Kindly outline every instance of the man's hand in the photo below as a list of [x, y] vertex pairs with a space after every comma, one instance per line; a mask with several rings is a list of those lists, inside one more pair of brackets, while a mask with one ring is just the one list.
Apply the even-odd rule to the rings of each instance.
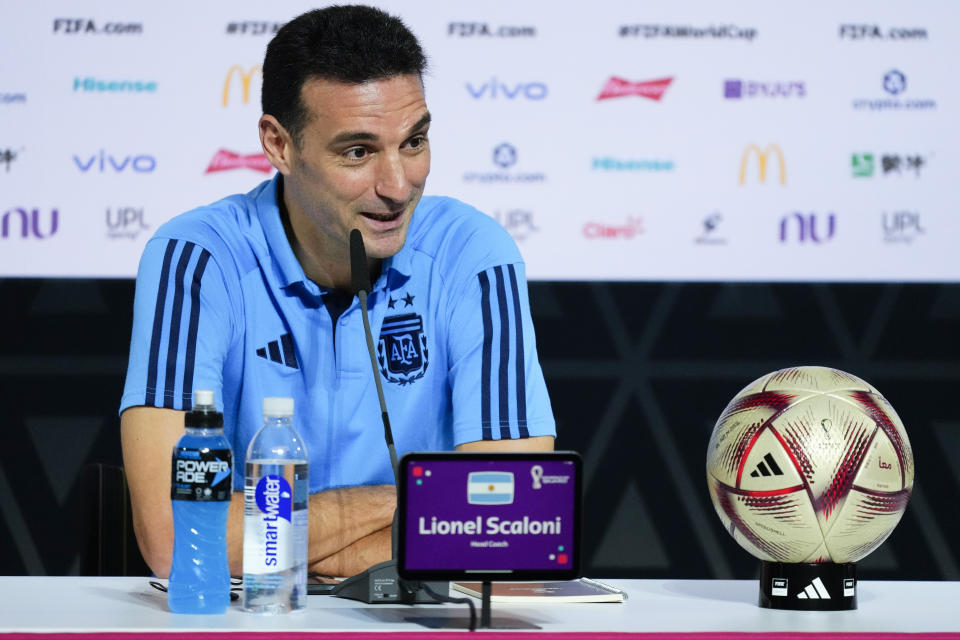
[[[131, 407], [121, 416], [121, 436], [124, 464], [131, 497], [134, 528], [140, 550], [148, 566], [160, 577], [168, 577], [172, 561], [173, 543], [173, 521], [170, 493], [172, 449], [184, 431], [184, 412], [150, 407]], [[395, 489], [391, 484], [331, 490], [310, 495], [308, 564], [325, 563], [354, 573], [390, 556], [389, 532], [395, 508]], [[242, 572], [243, 498], [242, 492], [235, 492], [230, 504], [227, 528], [227, 542], [230, 573], [239, 576]], [[372, 535], [385, 529], [387, 536]], [[235, 469], [234, 473], [243, 473], [242, 469]], [[378, 558], [364, 565], [370, 558]]]

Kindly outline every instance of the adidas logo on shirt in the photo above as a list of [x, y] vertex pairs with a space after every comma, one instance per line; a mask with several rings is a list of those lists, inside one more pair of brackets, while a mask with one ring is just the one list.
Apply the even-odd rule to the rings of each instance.
[[767, 453], [763, 458], [763, 459], [751, 473], [750, 476], [755, 478], [761, 476], [765, 477], [774, 476], [780, 476], [784, 475], [783, 470], [779, 467], [771, 454]]
[[298, 369], [293, 340], [291, 333], [285, 333], [277, 340], [270, 341], [266, 347], [259, 348], [256, 352], [257, 356], [294, 369]]
[[829, 599], [831, 598], [825, 586], [819, 577], [817, 577], [801, 592], [797, 594], [797, 599]]

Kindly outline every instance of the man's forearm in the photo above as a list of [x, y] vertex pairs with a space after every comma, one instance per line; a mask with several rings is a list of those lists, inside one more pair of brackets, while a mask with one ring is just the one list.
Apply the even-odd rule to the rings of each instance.
[[391, 559], [391, 535], [392, 527], [388, 526], [358, 540], [337, 552], [321, 560], [310, 565], [309, 571], [335, 577], [347, 577], [360, 572], [373, 565]]
[[[315, 493], [310, 496], [309, 509], [308, 565], [312, 566], [338, 554], [337, 558], [330, 560], [331, 568], [342, 570], [363, 564], [371, 554], [383, 553], [376, 550], [383, 544], [369, 541], [351, 551], [351, 546], [374, 533], [384, 529], [389, 530], [395, 508], [395, 488], [391, 485], [377, 485], [338, 489]], [[240, 575], [242, 571], [243, 515], [243, 494], [237, 491], [232, 498], [228, 523], [228, 553], [232, 575]], [[389, 532], [386, 537], [386, 557], [381, 559], [389, 559]], [[335, 574], [325, 570], [320, 572], [332, 575], [352, 575], [348, 574]], [[359, 567], [355, 572], [380, 560]]]

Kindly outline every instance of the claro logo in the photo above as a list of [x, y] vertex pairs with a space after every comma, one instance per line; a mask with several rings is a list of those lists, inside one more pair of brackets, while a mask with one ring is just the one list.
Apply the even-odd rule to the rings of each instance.
[[222, 106], [228, 106], [230, 98], [230, 91], [233, 79], [235, 75], [239, 78], [242, 88], [242, 100], [243, 104], [248, 104], [250, 100], [251, 88], [252, 81], [255, 74], [260, 74], [262, 78], [262, 67], [259, 65], [255, 65], [246, 70], [239, 65], [234, 65], [228, 71], [224, 81], [222, 95]]
[[781, 185], [786, 185], [786, 167], [784, 157], [782, 151], [778, 145], [774, 144], [768, 144], [766, 148], [761, 150], [759, 146], [755, 144], [750, 144], [743, 152], [740, 163], [739, 172], [739, 184], [743, 186], [746, 182], [747, 170], [751, 156], [756, 156], [758, 165], [758, 175], [760, 182], [765, 182], [767, 174], [768, 162], [772, 153], [776, 157], [779, 171], [779, 181]]
[[[13, 237], [45, 239], [54, 235], [58, 229], [59, 214], [57, 209], [53, 208], [48, 217], [37, 208], [30, 209], [22, 208], [14, 208], [5, 212], [0, 220], [0, 239], [5, 239]], [[17, 224], [19, 222], [19, 234]]]

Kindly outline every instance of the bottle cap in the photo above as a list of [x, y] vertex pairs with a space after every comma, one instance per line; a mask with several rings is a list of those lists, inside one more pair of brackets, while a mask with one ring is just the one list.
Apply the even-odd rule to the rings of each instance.
[[214, 407], [214, 393], [212, 390], [200, 389], [194, 391], [193, 400], [193, 404], [195, 408], [202, 407]]
[[223, 415], [217, 411], [214, 402], [214, 390], [199, 389], [193, 391], [193, 406], [191, 411], [187, 412], [185, 419], [185, 427], [190, 428], [223, 429]]
[[285, 397], [266, 397], [263, 401], [263, 412], [265, 416], [274, 417], [292, 417], [294, 409], [294, 402], [293, 398]]

